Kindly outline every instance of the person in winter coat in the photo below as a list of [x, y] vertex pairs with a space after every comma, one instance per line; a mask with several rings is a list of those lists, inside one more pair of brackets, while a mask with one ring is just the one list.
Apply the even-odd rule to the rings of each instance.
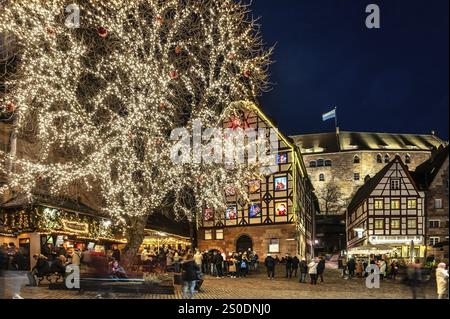
[[275, 265], [276, 263], [274, 258], [269, 254], [266, 258], [265, 261], [265, 265], [267, 269], [268, 277], [269, 280], [273, 280], [275, 276]]
[[326, 260], [321, 257], [320, 258], [317, 267], [317, 277], [320, 278], [322, 284], [324, 281], [323, 276], [325, 269], [325, 265], [326, 265], [325, 261]]
[[198, 278], [198, 272], [200, 271], [200, 267], [195, 263], [191, 254], [186, 256], [186, 260], [182, 264], [182, 279], [184, 283], [183, 290], [183, 298], [194, 299], [195, 289]]
[[440, 299], [447, 299], [449, 298], [448, 289], [448, 280], [449, 276], [448, 271], [446, 268], [446, 264], [444, 263], [440, 263], [437, 268], [436, 271], [437, 291], [439, 300]]
[[316, 260], [312, 260], [308, 265], [310, 278], [311, 280], [311, 285], [317, 285], [317, 271], [318, 261]]
[[223, 276], [223, 266], [222, 268], [223, 262], [223, 258], [221, 254], [216, 252], [214, 252], [213, 262], [214, 262], [215, 267], [217, 271], [217, 278], [222, 278]]
[[36, 264], [32, 269], [27, 275], [29, 280], [29, 285], [32, 286], [37, 286], [37, 284], [35, 276], [39, 275], [40, 274], [47, 274], [50, 270], [50, 269], [47, 257], [40, 255], [37, 254], [33, 256], [33, 257], [36, 262]]
[[240, 267], [241, 271], [241, 274], [244, 278], [247, 277], [249, 270], [249, 261], [247, 255], [248, 254], [243, 254], [242, 258], [241, 259]]
[[350, 278], [355, 276], [356, 263], [354, 258], [351, 258], [348, 262], [347, 266]]
[[289, 254], [287, 255], [286, 255], [285, 259], [286, 277], [287, 278], [292, 278], [292, 258]]
[[298, 272], [300, 261], [298, 257], [296, 256], [295, 255], [292, 259], [292, 271], [295, 278], [297, 278]]
[[360, 278], [362, 277], [363, 271], [363, 265], [361, 261], [359, 259], [356, 263], [356, 276]]
[[236, 260], [233, 255], [229, 260], [229, 271], [231, 278], [237, 278], [237, 268], [236, 264], [237, 260]]
[[306, 278], [308, 271], [308, 266], [306, 260], [307, 259], [302, 259], [302, 260], [299, 265], [300, 275], [299, 283], [306, 283]]

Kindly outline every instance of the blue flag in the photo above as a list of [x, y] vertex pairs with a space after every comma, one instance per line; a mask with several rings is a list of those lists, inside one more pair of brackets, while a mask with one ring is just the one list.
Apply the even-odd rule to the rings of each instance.
[[335, 119], [336, 117], [336, 109], [335, 109], [331, 111], [322, 115], [323, 119], [323, 122], [327, 121], [331, 119]]

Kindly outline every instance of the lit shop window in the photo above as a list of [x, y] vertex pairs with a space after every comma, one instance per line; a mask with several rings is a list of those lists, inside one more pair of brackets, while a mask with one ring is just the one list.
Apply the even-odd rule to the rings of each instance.
[[280, 253], [280, 243], [279, 239], [270, 239], [269, 246], [269, 253]]

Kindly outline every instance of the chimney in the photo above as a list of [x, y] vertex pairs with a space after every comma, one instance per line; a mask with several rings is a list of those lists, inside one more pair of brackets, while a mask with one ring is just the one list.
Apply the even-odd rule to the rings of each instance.
[[431, 131], [432, 136], [436, 136], [436, 131], [434, 130]]

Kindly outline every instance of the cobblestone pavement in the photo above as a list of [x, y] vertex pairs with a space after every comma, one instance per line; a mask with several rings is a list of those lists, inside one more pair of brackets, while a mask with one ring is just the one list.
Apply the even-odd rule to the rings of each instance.
[[[412, 295], [410, 288], [404, 285], [400, 281], [382, 280], [380, 289], [366, 289], [365, 280], [356, 278], [346, 280], [339, 278], [338, 270], [327, 270], [325, 276], [325, 282], [314, 286], [307, 284], [301, 284], [295, 279], [287, 279], [282, 276], [281, 266], [277, 273], [278, 277], [273, 280], [268, 280], [263, 273], [250, 275], [248, 278], [236, 279], [227, 278], [219, 279], [206, 276], [201, 292], [196, 295], [196, 299], [323, 299], [411, 299]], [[100, 298], [97, 293], [80, 293], [73, 291], [50, 291], [45, 285], [38, 287], [23, 287], [20, 295], [26, 299], [91, 299]], [[175, 295], [149, 295], [115, 294], [103, 297], [118, 299], [182, 299], [181, 288], [177, 287]], [[424, 286], [423, 293], [419, 292], [419, 298], [433, 299], [437, 298], [435, 286], [433, 281]], [[10, 293], [6, 292], [6, 298], [10, 298]]]

